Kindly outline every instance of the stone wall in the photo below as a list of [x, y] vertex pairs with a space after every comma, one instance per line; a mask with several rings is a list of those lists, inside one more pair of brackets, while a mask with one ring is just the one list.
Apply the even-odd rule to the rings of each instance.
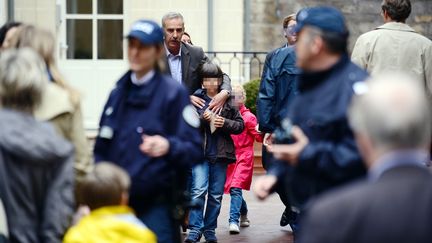
[[[251, 32], [249, 42], [250, 50], [255, 51], [266, 51], [280, 46], [286, 42], [282, 35], [282, 21], [284, 16], [297, 12], [300, 8], [327, 4], [339, 8], [345, 15], [350, 32], [350, 51], [353, 46], [358, 36], [363, 33], [373, 29], [378, 26], [384, 24], [380, 14], [382, 0], [251, 0], [251, 5], [250, 28]], [[412, 27], [420, 33], [431, 39], [432, 39], [432, 0], [412, 0], [412, 12], [407, 22]]]

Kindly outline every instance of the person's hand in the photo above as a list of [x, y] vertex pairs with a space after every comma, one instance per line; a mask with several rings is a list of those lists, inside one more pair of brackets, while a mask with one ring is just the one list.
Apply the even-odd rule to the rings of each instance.
[[220, 128], [223, 127], [225, 120], [224, 118], [218, 115], [217, 114], [214, 124], [216, 128]]
[[225, 103], [229, 96], [229, 95], [228, 91], [224, 90], [223, 90], [217, 94], [212, 100], [209, 105], [209, 109], [213, 111], [215, 113], [219, 115]]
[[262, 200], [266, 199], [270, 194], [271, 189], [274, 187], [277, 181], [277, 177], [273, 175], [266, 175], [259, 177], [254, 184], [253, 189], [254, 192], [259, 199]]
[[208, 121], [209, 123], [211, 120], [211, 116], [212, 116], [211, 112], [207, 111], [205, 111], [203, 115], [204, 120]]
[[202, 109], [205, 105], [205, 101], [202, 99], [196, 96], [192, 95], [190, 97], [191, 102], [194, 106], [199, 108]]
[[165, 138], [159, 135], [150, 136], [148, 135], [143, 135], [142, 138], [143, 141], [139, 147], [141, 151], [142, 152], [150, 157], [161, 157], [165, 155], [169, 152], [170, 145], [168, 140]]
[[267, 146], [267, 147], [268, 152], [273, 153], [273, 155], [276, 159], [283, 160], [288, 162], [292, 165], [297, 165], [300, 154], [309, 143], [309, 139], [307, 137], [303, 132], [298, 126], [294, 126], [292, 130], [292, 135], [294, 139], [296, 142], [292, 144], [283, 144], [271, 145]]
[[262, 133], [259, 129], [259, 125], [258, 123], [255, 127], [255, 131], [258, 133], [262, 134]]
[[269, 146], [273, 144], [273, 137], [272, 133], [265, 133], [263, 140], [263, 145], [265, 146]]

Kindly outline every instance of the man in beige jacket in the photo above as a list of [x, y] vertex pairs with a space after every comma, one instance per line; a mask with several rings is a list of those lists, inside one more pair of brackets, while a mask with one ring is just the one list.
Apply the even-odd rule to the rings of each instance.
[[375, 29], [360, 36], [355, 45], [352, 55], [352, 61], [368, 71], [373, 76], [381, 72], [390, 72], [395, 71], [407, 73], [423, 83], [428, 96], [432, 99], [432, 41], [418, 33], [405, 23], [411, 12], [411, 5], [410, 0], [384, 0], [382, 6], [382, 14], [385, 24]]

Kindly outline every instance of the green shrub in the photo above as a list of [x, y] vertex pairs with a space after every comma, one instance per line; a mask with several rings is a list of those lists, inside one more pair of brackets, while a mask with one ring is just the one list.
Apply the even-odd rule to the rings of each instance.
[[244, 84], [243, 86], [246, 92], [247, 99], [245, 103], [245, 106], [250, 109], [252, 113], [256, 114], [256, 102], [259, 90], [260, 83], [260, 79], [254, 79], [256, 80], [251, 80], [251, 81]]

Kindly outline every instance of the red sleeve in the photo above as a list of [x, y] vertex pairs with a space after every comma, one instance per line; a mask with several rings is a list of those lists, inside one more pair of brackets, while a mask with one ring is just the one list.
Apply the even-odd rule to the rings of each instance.
[[257, 120], [256, 116], [252, 113], [251, 112], [247, 112], [244, 116], [245, 124], [247, 130], [250, 135], [253, 136], [254, 140], [258, 142], [263, 142], [263, 134], [257, 132], [256, 129], [257, 124]]

